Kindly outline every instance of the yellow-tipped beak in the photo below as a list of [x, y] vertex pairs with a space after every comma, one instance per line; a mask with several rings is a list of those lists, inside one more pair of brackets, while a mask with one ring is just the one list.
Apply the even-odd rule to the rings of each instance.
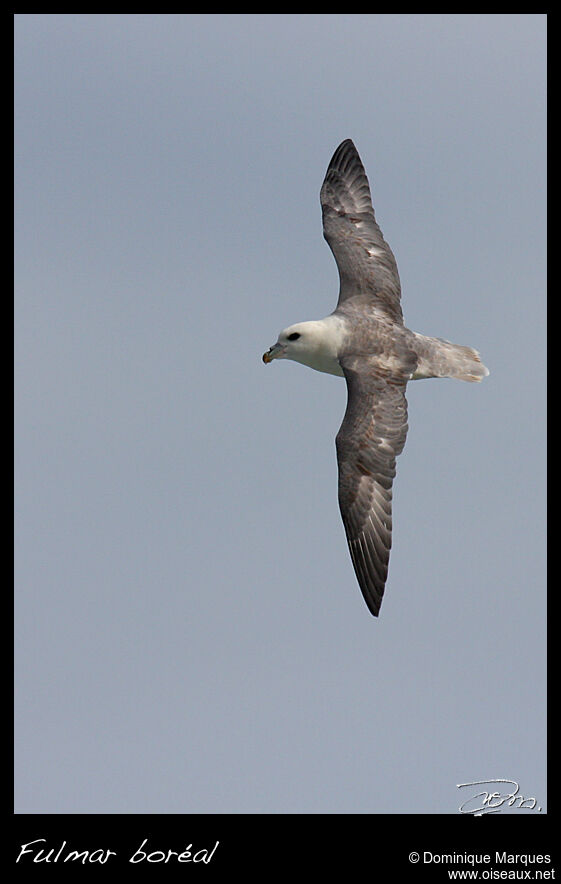
[[271, 362], [278, 357], [284, 352], [285, 348], [283, 345], [278, 342], [271, 347], [267, 352], [263, 354], [262, 358], [263, 362], [267, 364]]

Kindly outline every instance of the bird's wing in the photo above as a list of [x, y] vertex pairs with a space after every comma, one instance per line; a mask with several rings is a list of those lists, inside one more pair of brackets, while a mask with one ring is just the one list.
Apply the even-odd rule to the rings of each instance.
[[339, 306], [349, 299], [361, 298], [371, 306], [380, 309], [394, 321], [403, 324], [403, 318], [400, 303], [401, 290], [396, 261], [375, 219], [368, 180], [358, 153], [352, 141], [348, 139], [340, 144], [330, 161], [320, 194], [323, 217], [323, 233], [334, 255], [338, 267], [340, 279]]
[[364, 598], [372, 614], [378, 616], [387, 577], [392, 535], [392, 485], [396, 470], [396, 458], [404, 448], [408, 427], [407, 420], [406, 375], [398, 376], [376, 368], [373, 361], [346, 356], [341, 362], [348, 386], [348, 399], [346, 412], [336, 440], [339, 475], [339, 505], [354, 568]]

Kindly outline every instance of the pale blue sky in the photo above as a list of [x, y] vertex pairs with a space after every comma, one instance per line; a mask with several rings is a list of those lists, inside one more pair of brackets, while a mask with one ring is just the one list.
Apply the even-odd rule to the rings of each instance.
[[[458, 813], [460, 781], [509, 777], [545, 808], [545, 16], [541, 14], [226, 15], [16, 14], [15, 18], [16, 696], [16, 811], [20, 813]], [[480, 386], [436, 379], [409, 385], [409, 435], [394, 485], [394, 539], [386, 595], [379, 620], [369, 614], [354, 578], [338, 510], [334, 439], [346, 405], [345, 382], [287, 362], [264, 367], [260, 356], [286, 324], [327, 315], [336, 304], [338, 281], [334, 260], [322, 237], [319, 190], [331, 153], [347, 137], [353, 138], [369, 174], [377, 218], [399, 264], [406, 324], [414, 330], [478, 347], [492, 374]]]

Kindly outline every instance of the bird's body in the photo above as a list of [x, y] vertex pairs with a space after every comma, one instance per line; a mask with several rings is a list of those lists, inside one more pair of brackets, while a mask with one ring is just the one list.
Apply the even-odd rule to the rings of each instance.
[[330, 163], [321, 189], [324, 235], [335, 256], [340, 276], [339, 302], [334, 312], [324, 319], [298, 323], [282, 330], [276, 343], [262, 356], [265, 363], [277, 358], [288, 358], [323, 372], [346, 377], [348, 392], [347, 409], [336, 440], [339, 473], [339, 504], [356, 576], [371, 614], [378, 615], [386, 582], [391, 542], [391, 500], [396, 457], [402, 452], [407, 433], [406, 384], [411, 380], [432, 377], [452, 377], [468, 381], [480, 381], [488, 372], [474, 349], [412, 332], [404, 326], [400, 302], [401, 290], [395, 259], [376, 222], [366, 173], [351, 139], [339, 145]]

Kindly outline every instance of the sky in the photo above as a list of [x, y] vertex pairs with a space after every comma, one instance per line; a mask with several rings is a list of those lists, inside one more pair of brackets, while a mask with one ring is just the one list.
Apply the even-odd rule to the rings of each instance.
[[[546, 811], [545, 392], [545, 14], [15, 14], [15, 811], [23, 814], [457, 814], [467, 794], [458, 784], [500, 778], [515, 780], [536, 809], [501, 808], [519, 815]], [[319, 191], [331, 154], [344, 138], [353, 138], [368, 173], [378, 222], [398, 261], [406, 326], [479, 349], [491, 375], [480, 384], [427, 379], [408, 385], [409, 433], [394, 482], [393, 545], [381, 617], [370, 616], [356, 583], [338, 510], [335, 439], [346, 405], [345, 381], [286, 361], [264, 366], [260, 357], [286, 325], [328, 315], [337, 304], [338, 270], [322, 236]]]

